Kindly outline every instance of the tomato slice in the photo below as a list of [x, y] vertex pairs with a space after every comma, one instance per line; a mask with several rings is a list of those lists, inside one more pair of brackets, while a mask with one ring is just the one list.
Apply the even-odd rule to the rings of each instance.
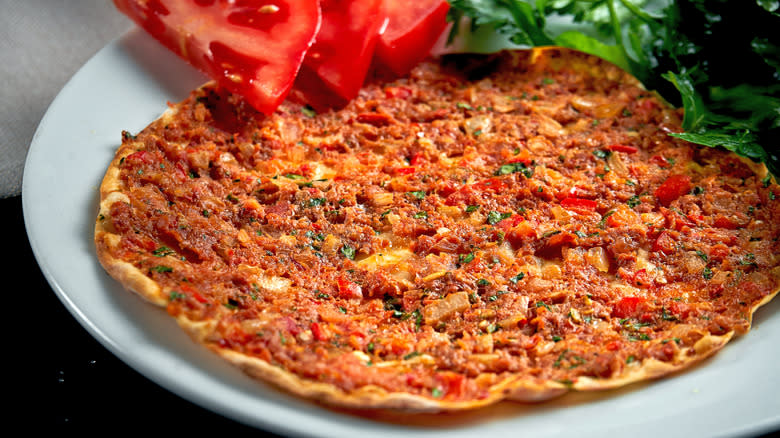
[[380, 31], [386, 20], [382, 0], [321, 0], [322, 23], [314, 44], [305, 57], [295, 88], [302, 96], [303, 100], [319, 110], [339, 106], [356, 97], [366, 78]]
[[272, 113], [289, 93], [305, 55], [313, 43], [320, 25], [321, 17], [318, 3], [310, 0], [237, 0], [233, 1], [215, 0], [114, 0], [116, 7], [166, 47], [233, 93], [240, 94], [257, 110], [266, 114]]
[[443, 0], [415, 0], [411, 1], [395, 0], [387, 0], [384, 5], [388, 18], [387, 25], [378, 42], [375, 55], [375, 61], [378, 67], [387, 69], [397, 75], [402, 76], [409, 72], [412, 68], [427, 57], [430, 51], [442, 34], [447, 26], [447, 14], [450, 6], [448, 2]]

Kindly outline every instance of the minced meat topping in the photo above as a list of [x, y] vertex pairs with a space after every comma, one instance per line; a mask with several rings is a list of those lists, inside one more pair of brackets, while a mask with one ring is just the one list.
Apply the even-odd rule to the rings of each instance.
[[346, 391], [368, 385], [457, 402], [485, 398], [491, 384], [512, 375], [571, 384], [581, 377], [611, 379], [649, 359], [673, 363], [703, 336], [747, 332], [753, 310], [778, 289], [780, 187], [726, 151], [694, 146], [668, 135], [680, 131], [680, 115], [618, 70], [586, 56], [550, 50], [536, 55], [522, 52], [420, 65], [408, 78], [370, 83], [348, 107], [318, 114], [308, 107], [288, 100], [273, 116], [261, 117], [239, 98], [215, 87], [204, 87], [137, 136], [125, 133], [123, 146], [131, 149], [118, 165], [130, 202], [115, 202], [106, 218], [123, 238], [113, 256], [132, 263], [170, 294], [169, 313], [196, 321], [218, 321], [207, 342], [270, 362], [306, 379], [328, 383]]

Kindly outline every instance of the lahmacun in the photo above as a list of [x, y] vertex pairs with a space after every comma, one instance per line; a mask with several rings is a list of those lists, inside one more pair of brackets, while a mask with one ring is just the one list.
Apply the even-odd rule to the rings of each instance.
[[668, 375], [713, 355], [734, 336], [748, 333], [754, 311], [778, 293], [779, 188], [761, 167], [722, 150], [695, 146], [667, 135], [680, 130], [680, 114], [624, 72], [597, 58], [564, 49], [548, 48], [425, 62], [404, 79], [369, 83], [346, 108], [318, 113], [290, 98], [271, 116], [261, 116], [242, 99], [208, 83], [134, 136], [126, 132], [102, 183], [95, 232], [96, 254], [108, 273], [129, 290], [166, 309], [193, 339], [253, 376], [309, 399], [346, 407], [439, 411], [477, 408], [503, 400], [542, 401], [572, 391], [601, 390]]

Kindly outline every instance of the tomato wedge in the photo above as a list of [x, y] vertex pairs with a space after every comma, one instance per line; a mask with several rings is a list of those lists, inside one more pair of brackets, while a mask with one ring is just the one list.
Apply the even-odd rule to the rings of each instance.
[[322, 13], [322, 23], [314, 44], [305, 57], [295, 88], [302, 95], [304, 100], [318, 110], [330, 107], [339, 106], [356, 97], [366, 78], [380, 31], [386, 20], [382, 0], [324, 0], [320, 2]]
[[395, 0], [386, 0], [385, 7], [388, 18], [387, 26], [382, 34], [376, 48], [375, 61], [379, 69], [385, 68], [400, 76], [404, 75], [429, 55], [430, 51], [442, 34], [447, 26], [447, 14], [449, 10], [449, 2], [442, 0], [415, 0], [411, 1]]
[[289, 93], [306, 54], [312, 44], [320, 26], [321, 16], [318, 2], [309, 0], [237, 0], [233, 1], [215, 0], [114, 0], [116, 7], [166, 47], [232, 92], [242, 95], [255, 109], [266, 114], [272, 113]]

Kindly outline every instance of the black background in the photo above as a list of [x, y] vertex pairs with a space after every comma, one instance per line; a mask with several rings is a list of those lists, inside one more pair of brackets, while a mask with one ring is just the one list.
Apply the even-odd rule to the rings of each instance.
[[200, 407], [174, 394], [152, 382], [117, 358], [86, 331], [60, 301], [43, 276], [33, 255], [24, 226], [21, 196], [0, 199], [0, 227], [8, 237], [2, 246], [6, 255], [4, 282], [2, 288], [5, 304], [5, 337], [7, 341], [3, 353], [4, 369], [2, 399], [11, 402], [11, 415], [4, 411], [3, 427], [22, 426], [21, 431], [49, 431], [83, 433], [87, 436], [119, 432], [177, 436], [202, 436], [208, 433], [219, 433], [228, 436], [238, 434], [273, 437], [277, 435], [241, 424]]
[[[184, 436], [201, 436], [212, 433], [228, 436], [238, 434], [273, 437], [277, 435], [241, 424], [202, 408], [162, 388], [122, 362], [89, 334], [65, 308], [44, 278], [33, 255], [24, 226], [21, 196], [0, 199], [0, 227], [8, 237], [2, 246], [6, 255], [4, 282], [1, 288], [5, 303], [3, 364], [6, 371], [0, 387], [3, 401], [11, 403], [10, 416], [5, 409], [3, 426], [22, 426], [24, 431], [49, 431], [83, 433], [87, 436], [118, 432]], [[761, 438], [780, 437], [780, 431], [761, 436]]]

